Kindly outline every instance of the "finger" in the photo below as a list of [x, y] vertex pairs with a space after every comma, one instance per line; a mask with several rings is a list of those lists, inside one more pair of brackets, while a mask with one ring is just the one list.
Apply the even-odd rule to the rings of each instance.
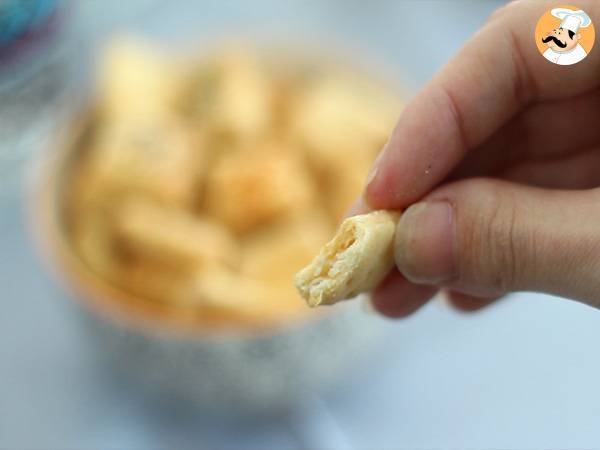
[[484, 143], [471, 151], [449, 175], [448, 179], [457, 179], [476, 176], [489, 176], [525, 160], [553, 158], [571, 153], [600, 144], [600, 131], [597, 124], [600, 113], [600, 88], [591, 92], [569, 99], [543, 102], [531, 106], [516, 116]]
[[429, 195], [423, 201], [408, 208], [400, 218], [395, 239], [395, 258], [398, 269], [410, 281], [429, 285], [435, 284], [481, 297], [493, 297], [517, 290], [541, 291], [581, 300], [600, 307], [600, 279], [597, 275], [600, 268], [600, 231], [597, 225], [600, 221], [600, 190], [576, 191], [551, 191], [490, 179], [468, 179], [442, 187]]
[[600, 186], [600, 152], [600, 147], [566, 157], [553, 159], [546, 161], [529, 161], [518, 164], [498, 175], [504, 179], [523, 184], [540, 187], [558, 189], [588, 189]]
[[[548, 7], [547, 1], [514, 2], [471, 39], [459, 53], [405, 108], [386, 148], [371, 172], [370, 181], [366, 189], [366, 199], [373, 208], [397, 208], [404, 207], [420, 198], [447, 176], [468, 151], [480, 145], [505, 124], [515, 114], [533, 101], [566, 98], [589, 91], [600, 84], [600, 52], [592, 52], [583, 62], [567, 68], [552, 64], [540, 56], [531, 35], [533, 26]], [[579, 6], [587, 11], [594, 21], [600, 19], [600, 3], [594, 0], [580, 1]]]
[[371, 302], [375, 310], [388, 317], [397, 318], [405, 317], [415, 312], [436, 294], [437, 288], [433, 287], [413, 284], [408, 281], [398, 271], [392, 271], [371, 295]]
[[446, 296], [447, 300], [452, 307], [464, 312], [472, 312], [477, 311], [485, 307], [498, 300], [498, 297], [490, 298], [482, 298], [466, 294], [456, 291], [444, 291], [444, 295]]

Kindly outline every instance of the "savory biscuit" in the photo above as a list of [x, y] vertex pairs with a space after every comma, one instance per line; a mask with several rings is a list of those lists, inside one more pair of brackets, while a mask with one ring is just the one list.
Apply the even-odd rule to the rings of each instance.
[[386, 276], [394, 264], [393, 241], [399, 213], [381, 210], [348, 218], [343, 222], [333, 239], [325, 245], [311, 263], [295, 275], [295, 284], [299, 292], [311, 307], [332, 304], [371, 290]]
[[121, 37], [110, 42], [103, 53], [98, 72], [99, 107], [103, 118], [109, 120], [118, 120], [122, 118], [141, 117], [163, 113], [175, 105], [182, 78], [178, 66], [144, 42], [133, 37]]
[[346, 158], [354, 158], [364, 156], [370, 160], [385, 143], [393, 127], [399, 107], [392, 97], [382, 95], [383, 91], [375, 86], [342, 76], [331, 76], [319, 79], [305, 89], [305, 93], [300, 98], [294, 112], [293, 125], [293, 133], [306, 150], [308, 160], [320, 176], [327, 177]]
[[290, 281], [295, 273], [309, 262], [322, 245], [326, 243], [333, 230], [332, 224], [324, 212], [312, 212], [299, 217], [281, 221], [257, 231], [243, 241], [242, 249], [241, 274], [265, 282], [292, 287]]
[[125, 249], [139, 258], [143, 258], [182, 270], [189, 269], [208, 264], [224, 264], [232, 267], [238, 264], [239, 250], [236, 242], [227, 229], [212, 219], [195, 215], [185, 210], [164, 206], [148, 200], [133, 198], [123, 203], [116, 218], [115, 230], [120, 243]]
[[269, 223], [276, 219], [304, 210], [314, 202], [316, 193], [313, 181], [296, 154], [258, 149], [255, 153], [238, 152], [222, 155], [215, 163], [207, 178], [206, 193], [206, 210], [236, 232], [242, 233], [256, 226]]
[[203, 153], [193, 146], [193, 142], [184, 126], [171, 116], [132, 118], [106, 123], [98, 130], [92, 150], [88, 157], [89, 170], [98, 182], [113, 191], [143, 193], [169, 203], [185, 204], [190, 201], [196, 174], [191, 169], [198, 166], [198, 159], [203, 157]]
[[240, 320], [261, 323], [269, 323], [278, 322], [299, 315], [305, 315], [306, 307], [299, 302], [294, 300], [295, 296], [290, 295], [290, 291], [281, 286], [274, 285], [254, 279], [217, 267], [206, 270], [200, 270], [180, 291], [179, 304], [196, 305], [209, 311], [222, 312]]
[[230, 48], [217, 57], [205, 64], [202, 71], [195, 76], [194, 91], [188, 93], [192, 101], [191, 109], [197, 115], [197, 119], [208, 122], [217, 134], [225, 134], [238, 141], [253, 140], [263, 135], [268, 135], [272, 120], [272, 88], [268, 77], [256, 55], [246, 49]]
[[151, 260], [139, 259], [130, 261], [123, 267], [119, 274], [118, 282], [126, 291], [141, 298], [164, 303], [174, 302], [178, 299], [180, 286], [182, 286], [186, 279], [186, 274], [176, 268], [166, 266]]

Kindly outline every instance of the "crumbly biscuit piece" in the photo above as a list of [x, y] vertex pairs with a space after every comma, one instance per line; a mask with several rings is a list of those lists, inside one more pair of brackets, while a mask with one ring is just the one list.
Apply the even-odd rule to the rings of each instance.
[[288, 290], [282, 287], [250, 278], [228, 270], [215, 266], [207, 270], [200, 270], [180, 290], [179, 303], [183, 305], [196, 305], [209, 311], [222, 312], [242, 320], [262, 323], [277, 322], [283, 319], [305, 314], [305, 307], [299, 307], [299, 303], [293, 299]]
[[177, 66], [146, 43], [133, 37], [121, 37], [114, 40], [105, 48], [99, 68], [98, 83], [99, 91], [100, 109], [105, 119], [118, 120], [135, 116], [142, 117], [162, 112], [174, 105], [182, 79]]
[[352, 204], [360, 195], [370, 167], [375, 157], [375, 151], [371, 154], [355, 152], [347, 155], [348, 156], [341, 157], [331, 169], [327, 171], [327, 175], [320, 183], [323, 188], [323, 198], [327, 207], [337, 224], [342, 220], [344, 214]]
[[168, 267], [150, 260], [135, 260], [127, 262], [122, 268], [119, 273], [118, 283], [127, 291], [142, 298], [165, 303], [174, 302], [178, 297], [180, 288], [186, 280], [186, 273], [182, 273], [179, 268]]
[[217, 104], [213, 114], [216, 126], [230, 131], [242, 139], [254, 138], [268, 131], [271, 120], [271, 88], [268, 80], [257, 58], [248, 51], [240, 50], [229, 50], [218, 63], [221, 80], [219, 88]]
[[228, 230], [214, 220], [197, 216], [184, 210], [165, 206], [139, 198], [132, 198], [125, 202], [119, 210], [115, 226], [117, 235], [122, 246], [139, 258], [144, 258], [180, 269], [191, 268], [202, 265], [217, 263], [234, 266], [238, 263], [239, 257], [238, 246]]
[[393, 249], [393, 240], [399, 213], [381, 210], [348, 218], [343, 222], [334, 238], [322, 248], [316, 258], [296, 275], [295, 284], [299, 292], [311, 307], [332, 304], [371, 290], [385, 277], [394, 264]]
[[306, 210], [315, 200], [315, 189], [313, 181], [297, 155], [279, 151], [259, 150], [252, 154], [238, 152], [222, 155], [208, 175], [206, 187], [206, 206], [208, 211], [236, 232], [242, 233], [256, 226], [261, 225], [297, 212]]
[[226, 135], [238, 141], [254, 140], [260, 136], [269, 134], [273, 118], [273, 105], [271, 81], [258, 58], [252, 51], [240, 48], [231, 47], [210, 61], [205, 62], [192, 77], [191, 88], [187, 94], [188, 109], [198, 120], [210, 123], [210, 127], [217, 133]]
[[242, 253], [241, 274], [265, 282], [281, 285], [291, 288], [290, 280], [298, 270], [310, 262], [314, 255], [327, 240], [333, 231], [333, 225], [324, 212], [314, 212], [305, 214], [299, 217], [281, 221], [260, 230], [245, 239], [242, 245]]
[[203, 157], [201, 149], [195, 148], [186, 128], [173, 117], [166, 115], [162, 116], [133, 117], [114, 122], [105, 123], [98, 132], [93, 148], [86, 162], [94, 179], [107, 190], [114, 192], [129, 192], [146, 193], [153, 197], [170, 203], [185, 204], [190, 200], [196, 175], [193, 170], [198, 166], [198, 159]]
[[341, 75], [325, 77], [307, 86], [305, 94], [301, 95], [293, 115], [293, 133], [304, 146], [310, 163], [322, 176], [327, 177], [330, 171], [335, 171], [339, 163], [346, 158], [355, 158], [364, 153], [370, 159], [384, 145], [391, 132], [401, 105], [385, 91], [373, 85], [354, 78]]
[[400, 102], [379, 86], [351, 76], [334, 73], [318, 79], [307, 85], [293, 110], [292, 121], [292, 134], [303, 150], [309, 166], [315, 174], [323, 194], [323, 198], [333, 217], [338, 221], [360, 192], [369, 168], [388, 138], [400, 109]]

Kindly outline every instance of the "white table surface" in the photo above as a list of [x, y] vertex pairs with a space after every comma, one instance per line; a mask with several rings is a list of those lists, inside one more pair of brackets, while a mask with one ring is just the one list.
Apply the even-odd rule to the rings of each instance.
[[[157, 449], [167, 448], [330, 449], [396, 449], [497, 448], [509, 449], [600, 448], [600, 404], [599, 373], [600, 313], [577, 303], [536, 294], [519, 294], [483, 312], [464, 316], [434, 302], [409, 319], [399, 322], [381, 321], [390, 334], [373, 355], [330, 392], [309, 399], [293, 414], [248, 422], [218, 420], [205, 413], [181, 410], [175, 405], [160, 405], [133, 392], [98, 361], [82, 336], [65, 296], [40, 266], [33, 252], [23, 216], [23, 194], [15, 191], [0, 202], [0, 278], [2, 309], [0, 316], [0, 448]], [[204, 39], [212, 35], [242, 28], [251, 34], [255, 30], [328, 37], [364, 50], [404, 72], [412, 91], [434, 73], [500, 2], [311, 0], [301, 1], [193, 1], [165, 2], [150, 0], [96, 2], [87, 0], [75, 16], [78, 36], [90, 48], [111, 30], [132, 28], [164, 40]]]

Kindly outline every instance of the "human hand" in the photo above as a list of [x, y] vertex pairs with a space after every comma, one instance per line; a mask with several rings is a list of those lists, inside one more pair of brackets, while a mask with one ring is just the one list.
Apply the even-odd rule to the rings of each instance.
[[[390, 274], [371, 296], [374, 307], [387, 316], [402, 317], [414, 312], [442, 288], [453, 304], [463, 310], [477, 310], [510, 291], [527, 290], [557, 294], [600, 307], [600, 135], [600, 50], [592, 51], [586, 59], [572, 66], [558, 66], [539, 56], [533, 37], [534, 24], [549, 6], [546, 1], [515, 1], [493, 14], [489, 21], [405, 108], [389, 141], [373, 166], [362, 197], [354, 206], [353, 214], [371, 209], [405, 209], [396, 232], [396, 271]], [[600, 23], [600, 3], [594, 0], [580, 0], [579, 5], [596, 23]]]

